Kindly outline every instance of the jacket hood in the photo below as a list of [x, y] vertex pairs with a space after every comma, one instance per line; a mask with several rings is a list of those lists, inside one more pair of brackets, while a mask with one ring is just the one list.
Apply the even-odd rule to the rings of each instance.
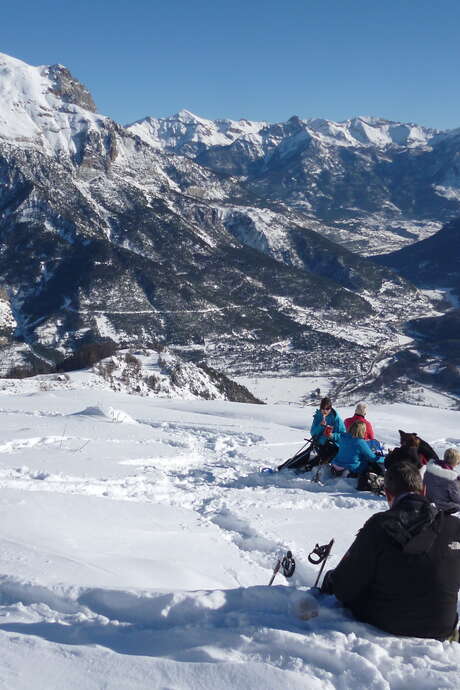
[[419, 554], [427, 552], [431, 547], [439, 531], [442, 514], [427, 498], [419, 494], [410, 494], [399, 500], [396, 505], [387, 511], [382, 527], [391, 540], [397, 543], [405, 553]]
[[448, 469], [441, 466], [438, 462], [434, 460], [430, 460], [426, 468], [426, 472], [437, 476], [447, 480], [458, 480], [459, 476], [458, 472], [454, 469]]

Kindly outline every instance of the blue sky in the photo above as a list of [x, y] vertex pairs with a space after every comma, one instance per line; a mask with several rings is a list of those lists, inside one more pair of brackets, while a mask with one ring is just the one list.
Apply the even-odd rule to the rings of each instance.
[[318, 117], [341, 120], [358, 115], [372, 115], [440, 128], [460, 127], [460, 2], [456, 0], [248, 0], [163, 0], [32, 0], [4, 3], [0, 11], [0, 51], [36, 65], [62, 63], [91, 90], [99, 111], [124, 124], [149, 115], [166, 116], [184, 108], [208, 118], [224, 117], [282, 121], [295, 114], [303, 118]]

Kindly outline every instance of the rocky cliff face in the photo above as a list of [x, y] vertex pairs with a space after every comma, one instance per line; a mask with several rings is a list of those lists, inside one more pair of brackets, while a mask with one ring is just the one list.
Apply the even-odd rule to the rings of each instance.
[[72, 76], [69, 70], [62, 65], [56, 64], [44, 69], [43, 73], [51, 80], [52, 84], [50, 88], [50, 92], [63, 102], [73, 104], [92, 112], [96, 112], [96, 106], [90, 93], [84, 85]]

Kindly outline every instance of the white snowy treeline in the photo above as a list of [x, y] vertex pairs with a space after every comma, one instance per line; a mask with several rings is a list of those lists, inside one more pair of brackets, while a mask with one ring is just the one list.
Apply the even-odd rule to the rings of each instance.
[[194, 365], [185, 362], [167, 350], [161, 353], [154, 352], [149, 350], [139, 351], [122, 350], [113, 356], [101, 361], [93, 368], [94, 372], [102, 377], [110, 386], [113, 390], [118, 391], [156, 397], [192, 399], [199, 397], [204, 397], [208, 399], [225, 399], [201, 370]]
[[21, 380], [16, 378], [0, 379], [0, 390], [11, 393], [26, 390], [32, 392], [71, 389], [76, 385], [104, 389], [147, 397], [192, 400], [196, 399], [215, 400], [234, 400], [248, 402], [260, 402], [244, 386], [229, 379], [224, 375], [207, 367], [186, 361], [166, 347], [159, 352], [148, 348], [141, 349], [120, 349], [113, 355], [99, 361], [89, 370], [74, 371], [69, 373], [46, 374], [34, 376]]
[[121, 350], [117, 354], [98, 363], [93, 370], [105, 380], [113, 390], [153, 397], [191, 399], [202, 398], [210, 400], [225, 400], [227, 396], [219, 388], [207, 373], [197, 365], [185, 361], [167, 349], [159, 353], [146, 349], [138, 352], [126, 350]]
[[[3, 687], [16, 690], [36, 690], [173, 688], [177, 690], [247, 688], [371, 688], [375, 690], [416, 687], [428, 690], [459, 687], [460, 645], [396, 637], [358, 623], [331, 598], [324, 598], [317, 617], [304, 621], [298, 614], [318, 571], [305, 558], [315, 544], [337, 540], [329, 564], [334, 567], [365, 520], [375, 511], [385, 509], [384, 498], [356, 492], [353, 481], [325, 478], [322, 485], [291, 474], [260, 474], [260, 466], [275, 466], [300, 447], [314, 409], [283, 405], [248, 405], [218, 401], [156, 399], [117, 393], [100, 387], [94, 374], [80, 371], [43, 392], [33, 388], [31, 379], [15, 383], [15, 391], [0, 393], [0, 676]], [[379, 438], [391, 447], [397, 443], [399, 429], [416, 430], [440, 452], [450, 445], [460, 446], [459, 412], [399, 405], [374, 407], [368, 411]], [[298, 561], [295, 577], [288, 581], [279, 574], [272, 589], [267, 586], [276, 555], [290, 547]]]

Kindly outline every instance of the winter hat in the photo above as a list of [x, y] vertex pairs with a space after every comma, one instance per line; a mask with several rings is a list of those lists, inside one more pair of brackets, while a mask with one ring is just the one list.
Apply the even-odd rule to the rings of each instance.
[[355, 412], [356, 415], [366, 416], [367, 410], [367, 406], [365, 403], [361, 402], [356, 405]]

